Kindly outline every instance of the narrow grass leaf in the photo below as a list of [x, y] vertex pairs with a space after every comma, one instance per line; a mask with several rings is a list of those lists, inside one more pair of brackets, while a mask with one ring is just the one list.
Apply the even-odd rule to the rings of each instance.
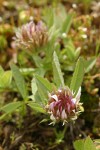
[[34, 110], [41, 113], [45, 113], [45, 109], [42, 109], [44, 108], [37, 103], [32, 102], [28, 102], [28, 106], [29, 106]]
[[12, 72], [10, 71], [5, 71], [2, 75], [1, 77], [0, 75], [0, 88], [4, 88], [9, 87], [10, 84], [12, 79]]
[[44, 85], [38, 80], [35, 78], [37, 87], [37, 90], [42, 103], [43, 104], [45, 105], [47, 100], [48, 94], [48, 92]]
[[74, 47], [68, 46], [66, 48], [67, 57], [68, 57], [70, 61], [74, 61], [75, 59], [75, 50], [72, 48]]
[[64, 81], [63, 76], [61, 70], [60, 65], [57, 54], [55, 53], [57, 52], [54, 52], [53, 57], [53, 69], [54, 81], [59, 88], [60, 86], [64, 87]]
[[16, 109], [22, 105], [22, 102], [13, 102], [11, 103], [10, 103], [2, 107], [0, 110], [5, 112], [6, 114], [11, 113], [16, 110]]
[[37, 87], [35, 78], [33, 78], [31, 83], [32, 93], [34, 96], [37, 90]]
[[76, 64], [75, 70], [73, 74], [73, 76], [71, 82], [70, 87], [73, 92], [75, 92], [75, 95], [78, 91], [78, 90], [82, 83], [84, 74], [84, 62], [83, 58], [79, 58]]
[[96, 57], [92, 57], [94, 58], [90, 58], [89, 60], [85, 61], [85, 73], [87, 73], [92, 69], [96, 62]]
[[61, 32], [64, 33], [68, 33], [69, 30], [72, 22], [73, 14], [68, 14], [62, 26], [62, 28]]
[[51, 92], [52, 90], [52, 86], [50, 82], [46, 79], [38, 75], [35, 75], [35, 77], [47, 90], [47, 91]]
[[27, 91], [25, 82], [24, 78], [19, 70], [19, 69], [16, 65], [12, 64], [11, 67], [12, 73], [16, 83], [18, 89], [24, 100], [25, 99], [27, 98]]

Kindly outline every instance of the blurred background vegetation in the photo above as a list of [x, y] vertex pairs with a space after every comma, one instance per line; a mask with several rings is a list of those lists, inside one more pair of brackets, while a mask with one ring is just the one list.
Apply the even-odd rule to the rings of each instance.
[[[69, 122], [66, 126], [66, 130], [60, 123], [53, 126], [49, 126], [48, 123], [43, 120], [44, 116], [45, 115], [36, 113], [27, 108], [25, 115], [22, 110], [17, 110], [4, 116], [4, 112], [0, 109], [0, 115], [1, 113], [0, 122], [0, 146], [1, 150], [32, 150], [30, 149], [39, 150], [68, 150], [73, 150], [73, 141], [79, 139], [84, 138], [89, 135], [92, 139], [100, 139], [100, 2], [93, 0], [8, 0], [0, 0], [0, 66], [0, 106], [1, 108], [10, 102], [15, 101], [15, 102], [21, 98], [15, 87], [10, 85], [11, 80], [10, 71], [10, 63], [12, 62], [16, 64], [23, 69], [22, 73], [24, 76], [27, 83], [28, 90], [31, 96], [31, 80], [34, 73], [47, 77], [52, 82], [52, 68], [50, 62], [51, 61], [50, 57], [52, 53], [53, 49], [55, 49], [59, 58], [59, 59], [65, 80], [65, 82], [68, 86], [71, 80], [71, 76], [74, 70], [76, 61], [80, 56], [84, 58], [85, 68], [85, 72], [84, 79], [82, 85], [82, 91], [81, 102], [83, 102], [84, 109], [84, 113], [81, 114], [77, 120], [74, 125]], [[27, 51], [25, 49], [17, 48], [13, 38], [18, 27], [32, 20], [36, 22], [41, 20], [45, 23], [48, 29], [48, 33], [49, 37], [51, 43], [48, 45], [48, 49], [44, 51], [41, 47], [39, 50]], [[97, 145], [98, 150], [99, 150], [100, 146]], [[61, 32], [59, 34], [59, 28]], [[43, 121], [40, 123], [41, 119]], [[47, 57], [46, 59], [45, 54]]]

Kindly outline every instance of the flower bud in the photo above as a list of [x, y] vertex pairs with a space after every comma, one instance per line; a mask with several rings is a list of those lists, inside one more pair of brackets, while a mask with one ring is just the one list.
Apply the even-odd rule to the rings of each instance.
[[42, 46], [46, 44], [48, 40], [47, 28], [46, 27], [43, 23], [42, 21], [41, 21], [36, 24], [32, 21], [24, 25], [19, 29], [18, 30], [16, 33], [16, 37], [14, 38], [18, 47], [28, 48], [31, 49], [29, 48], [34, 48]]
[[49, 99], [48, 103], [46, 107], [47, 111], [50, 115], [50, 117], [54, 124], [57, 121], [63, 121], [63, 124], [65, 124], [65, 122], [66, 122], [77, 119], [77, 117], [82, 110], [81, 107], [82, 109], [82, 103], [79, 103], [80, 99], [81, 92], [81, 88], [79, 88], [78, 92], [75, 97], [72, 91], [71, 93], [71, 91], [68, 87], [66, 88], [61, 88], [56, 91], [51, 93], [50, 95], [49, 93]]

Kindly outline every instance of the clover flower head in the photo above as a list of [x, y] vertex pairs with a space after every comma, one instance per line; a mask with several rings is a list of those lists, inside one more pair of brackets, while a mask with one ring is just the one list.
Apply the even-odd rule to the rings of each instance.
[[30, 21], [30, 22], [24, 25], [20, 28], [18, 30], [16, 33], [16, 37], [14, 37], [15, 40], [18, 47], [28, 48], [31, 49], [29, 48], [34, 48], [42, 46], [46, 44], [48, 40], [48, 36], [47, 29], [43, 22], [41, 21], [40, 21], [36, 24], [32, 21]]
[[91, 8], [92, 10], [92, 15], [96, 18], [100, 17], [100, 2], [98, 1], [99, 2], [94, 1], [90, 4], [92, 4]]
[[50, 95], [49, 93], [49, 99], [48, 103], [46, 107], [47, 111], [50, 115], [50, 117], [53, 122], [54, 123], [58, 121], [62, 121], [64, 125], [67, 121], [68, 122], [72, 120], [76, 120], [78, 116], [81, 111], [82, 103], [78, 102], [80, 101], [81, 92], [81, 88], [80, 87], [75, 97], [74, 94], [68, 87], [65, 88], [61, 88], [56, 91], [51, 93]]

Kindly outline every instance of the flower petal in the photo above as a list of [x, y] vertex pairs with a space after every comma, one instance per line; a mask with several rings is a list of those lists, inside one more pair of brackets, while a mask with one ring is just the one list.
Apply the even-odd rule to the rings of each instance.
[[57, 95], [52, 95], [51, 97], [57, 101], [58, 101], [58, 99]]
[[50, 119], [54, 121], [55, 119], [54, 115], [52, 114], [51, 113]]
[[76, 98], [76, 101], [79, 102], [80, 101], [81, 91], [81, 87], [80, 87], [75, 98]]
[[67, 115], [64, 108], [61, 115], [62, 120], [63, 119], [66, 119], [67, 117]]
[[71, 99], [74, 104], [76, 103], [76, 98], [72, 98], [74, 99]]

